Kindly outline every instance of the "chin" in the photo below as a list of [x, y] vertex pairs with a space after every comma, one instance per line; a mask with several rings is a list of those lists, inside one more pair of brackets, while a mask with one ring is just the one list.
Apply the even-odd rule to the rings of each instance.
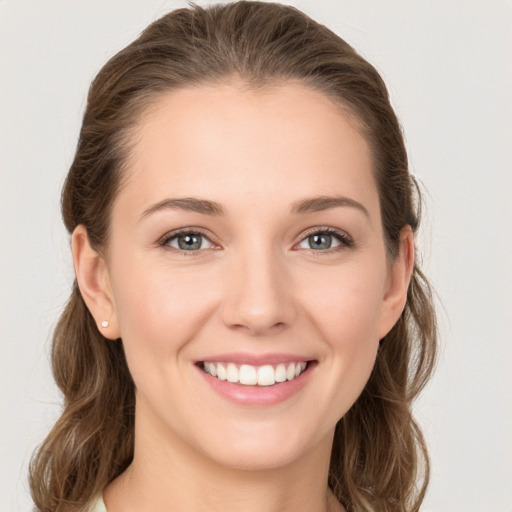
[[314, 435], [305, 428], [286, 429], [260, 425], [252, 425], [251, 431], [237, 432], [227, 436], [225, 432], [219, 433], [218, 439], [211, 439], [202, 451], [205, 456], [212, 461], [221, 466], [232, 469], [250, 471], [260, 471], [277, 469], [297, 463], [305, 456], [318, 449], [330, 451], [334, 429], [326, 433]]

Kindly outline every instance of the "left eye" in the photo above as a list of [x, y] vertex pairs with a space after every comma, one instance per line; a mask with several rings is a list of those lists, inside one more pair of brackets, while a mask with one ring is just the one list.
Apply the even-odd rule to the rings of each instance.
[[194, 251], [213, 248], [214, 244], [205, 236], [199, 233], [191, 232], [186, 232], [182, 233], [179, 233], [172, 236], [167, 239], [164, 244], [183, 251]]
[[348, 241], [343, 238], [342, 235], [325, 232], [317, 232], [311, 234], [302, 240], [298, 245], [299, 248], [306, 249], [318, 250], [319, 251], [331, 249], [343, 245], [349, 245]]

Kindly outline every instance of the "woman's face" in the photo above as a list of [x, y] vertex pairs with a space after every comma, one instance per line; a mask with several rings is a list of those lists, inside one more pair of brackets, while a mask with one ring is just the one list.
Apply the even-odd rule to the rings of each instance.
[[165, 446], [180, 446], [214, 462], [237, 468], [267, 468], [282, 466], [331, 443], [335, 425], [353, 404], [367, 382], [377, 354], [378, 343], [398, 318], [402, 307], [396, 305], [396, 273], [386, 257], [377, 190], [372, 174], [372, 160], [368, 145], [355, 128], [355, 123], [324, 95], [295, 83], [254, 91], [233, 85], [197, 87], [170, 92], [147, 112], [138, 129], [123, 185], [113, 206], [110, 244], [107, 253], [108, 287], [112, 336], [121, 335], [136, 389], [136, 439], [165, 453]]

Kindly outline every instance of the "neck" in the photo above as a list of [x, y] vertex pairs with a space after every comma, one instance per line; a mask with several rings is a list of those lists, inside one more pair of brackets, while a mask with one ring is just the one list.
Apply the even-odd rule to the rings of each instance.
[[104, 493], [105, 502], [109, 512], [130, 512], [150, 510], [154, 512], [184, 511], [189, 512], [209, 511], [236, 512], [243, 510], [247, 512], [288, 512], [300, 510], [306, 512], [327, 512], [343, 510], [328, 488], [327, 483], [332, 437], [332, 432], [321, 443], [292, 462], [282, 466], [262, 469], [244, 469], [225, 467], [205, 457], [189, 446], [175, 439], [168, 443], [155, 442], [154, 432], [150, 436], [136, 429], [134, 458], [130, 467], [107, 487]]

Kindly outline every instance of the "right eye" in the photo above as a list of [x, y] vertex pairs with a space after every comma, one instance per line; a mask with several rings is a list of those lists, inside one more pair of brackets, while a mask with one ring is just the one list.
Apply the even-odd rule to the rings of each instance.
[[182, 231], [182, 232], [171, 234], [165, 237], [159, 244], [163, 246], [169, 246], [180, 251], [191, 252], [215, 248], [215, 244], [207, 237], [202, 233], [191, 231]]

